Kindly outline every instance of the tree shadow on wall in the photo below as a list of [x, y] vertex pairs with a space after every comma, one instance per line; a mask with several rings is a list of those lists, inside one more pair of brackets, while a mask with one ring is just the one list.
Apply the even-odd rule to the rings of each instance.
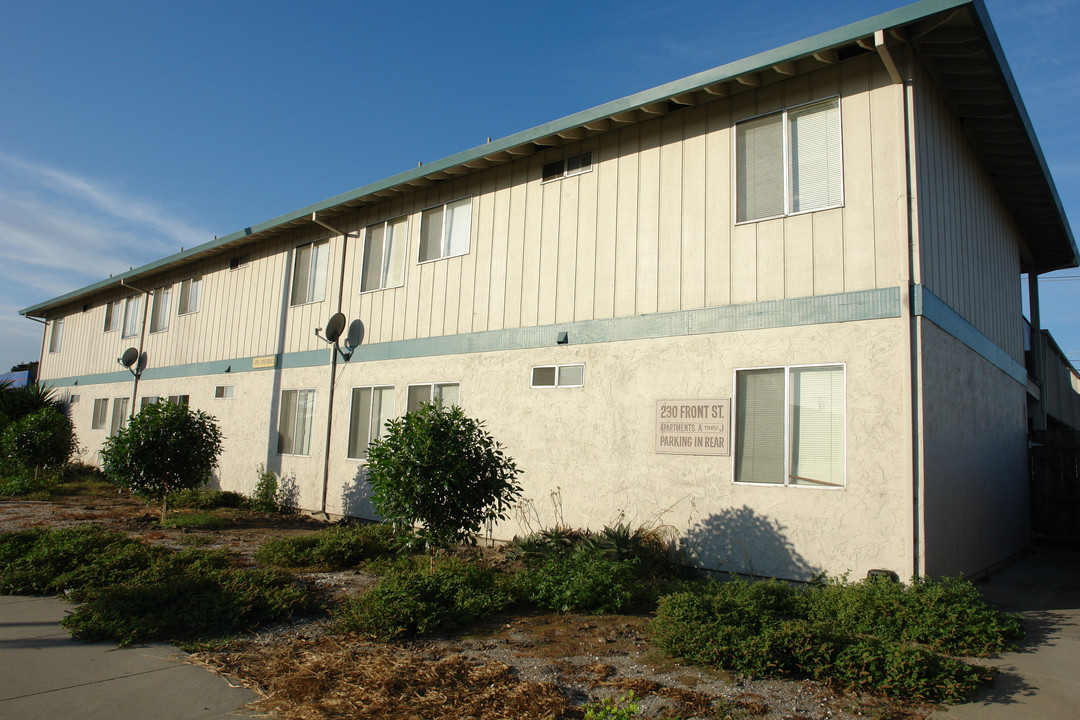
[[357, 518], [381, 520], [381, 516], [376, 511], [371, 500], [371, 487], [367, 479], [367, 466], [358, 466], [355, 476], [343, 484], [341, 494], [341, 506], [343, 515]]
[[693, 564], [706, 568], [743, 574], [807, 581], [821, 570], [808, 563], [796, 550], [785, 534], [785, 527], [775, 520], [758, 513], [746, 505], [738, 508], [732, 508], [708, 516], [687, 531], [681, 543]]

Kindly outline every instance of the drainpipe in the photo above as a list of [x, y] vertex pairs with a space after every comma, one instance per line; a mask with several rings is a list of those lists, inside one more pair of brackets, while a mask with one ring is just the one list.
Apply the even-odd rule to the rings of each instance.
[[[336, 341], [330, 349], [331, 358], [329, 384], [327, 421], [326, 428], [324, 451], [324, 462], [321, 495], [320, 511], [325, 518], [327, 514], [327, 504], [332, 424], [336, 378], [336, 367], [338, 360], [338, 349]], [[348, 234], [318, 218], [317, 213], [313, 212], [310, 220], [321, 226], [342, 237], [341, 268], [336, 312], [342, 312], [345, 274], [345, 264]]]
[[145, 290], [134, 286], [129, 283], [123, 278], [121, 278], [121, 287], [128, 287], [144, 294], [144, 303], [142, 323], [140, 331], [138, 350], [138, 358], [136, 362], [136, 370], [134, 374], [131, 404], [129, 411], [129, 420], [136, 412], [137, 389], [143, 367], [139, 366], [143, 364], [144, 343], [146, 331], [146, 323], [150, 302], [152, 298], [152, 291]]
[[1032, 354], [1032, 366], [1029, 370], [1039, 391], [1039, 397], [1035, 404], [1035, 413], [1032, 419], [1033, 429], [1039, 431], [1047, 430], [1047, 418], [1045, 400], [1043, 347], [1041, 329], [1041, 319], [1038, 284], [1038, 274], [1030, 270], [1028, 277], [1031, 335], [1030, 339]]

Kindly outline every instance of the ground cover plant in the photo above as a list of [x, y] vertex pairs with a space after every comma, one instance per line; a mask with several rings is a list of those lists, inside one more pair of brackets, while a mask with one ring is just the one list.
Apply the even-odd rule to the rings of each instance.
[[[848, 689], [866, 690], [908, 700], [955, 702], [962, 699], [990, 676], [986, 669], [966, 664], [951, 656], [981, 650], [979, 654], [1007, 648], [1023, 631], [1017, 619], [989, 609], [972, 584], [955, 579], [939, 583], [925, 579], [905, 586], [877, 577], [854, 583], [835, 580], [799, 588], [777, 581], [711, 583], [661, 598], [652, 627], [653, 639], [664, 652], [691, 662], [755, 677], [807, 676]], [[945, 632], [928, 630], [935, 622], [953, 625]]]
[[312, 534], [273, 539], [266, 542], [257, 550], [254, 557], [259, 562], [277, 567], [310, 570], [325, 570], [354, 567], [363, 561], [395, 555], [403, 534], [387, 523], [372, 523], [332, 527]]
[[61, 622], [77, 637], [89, 640], [110, 638], [122, 645], [149, 639], [180, 641], [217, 636], [250, 630], [264, 623], [286, 620], [296, 613], [317, 612], [322, 606], [321, 595], [296, 584], [290, 575], [278, 571], [237, 567], [227, 552], [191, 549], [178, 551], [142, 543], [117, 532], [105, 531], [91, 524], [56, 530], [36, 529], [0, 535], [0, 593], [37, 594], [63, 593], [81, 604]]

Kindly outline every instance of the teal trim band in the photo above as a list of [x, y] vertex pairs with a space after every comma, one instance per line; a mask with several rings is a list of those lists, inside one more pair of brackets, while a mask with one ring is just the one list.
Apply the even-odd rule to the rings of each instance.
[[[901, 293], [899, 287], [830, 295], [752, 303], [730, 306], [542, 326], [379, 343], [358, 347], [350, 362], [370, 362], [386, 360], [537, 348], [555, 345], [559, 333], [566, 332], [570, 344], [587, 344], [835, 323], [901, 317]], [[254, 357], [146, 369], [141, 377], [146, 380], [271, 370], [275, 368], [252, 368]], [[283, 370], [329, 364], [331, 348], [282, 354], [278, 364]], [[129, 372], [117, 372], [49, 380], [49, 385], [64, 386], [122, 382], [131, 379]]]
[[1008, 375], [1022, 385], [1027, 386], [1028, 374], [1026, 367], [1014, 359], [1003, 349], [967, 321], [943, 301], [922, 285], [915, 284], [912, 291], [912, 311], [914, 315], [923, 317], [931, 322]]

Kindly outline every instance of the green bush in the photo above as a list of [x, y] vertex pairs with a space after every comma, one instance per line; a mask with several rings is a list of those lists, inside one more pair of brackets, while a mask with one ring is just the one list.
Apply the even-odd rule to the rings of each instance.
[[47, 473], [37, 475], [32, 471], [21, 467], [13, 463], [0, 469], [0, 496], [25, 496], [47, 498], [57, 486], [56, 478]]
[[214, 529], [223, 527], [228, 523], [224, 519], [208, 511], [196, 511], [192, 512], [172, 515], [162, 523], [162, 527], [182, 528], [203, 529]]
[[566, 554], [547, 557], [520, 570], [515, 578], [515, 586], [521, 595], [541, 607], [559, 612], [581, 612], [595, 614], [619, 612], [630, 607], [638, 596], [640, 581], [637, 571], [638, 559], [612, 560], [583, 547]]
[[373, 505], [382, 516], [400, 526], [422, 526], [416, 533], [433, 554], [456, 543], [474, 543], [485, 522], [505, 519], [512, 504], [521, 493], [516, 466], [478, 420], [467, 417], [457, 405], [447, 409], [437, 402], [387, 422], [384, 436], [372, 442], [368, 449], [368, 481], [371, 485]]
[[620, 699], [601, 699], [585, 706], [584, 720], [629, 720], [637, 714], [639, 709], [638, 705], [634, 701], [636, 697], [632, 690]]
[[222, 508], [245, 508], [249, 500], [239, 493], [209, 488], [187, 488], [169, 493], [168, 505], [173, 508], [184, 508], [202, 510], [210, 510]]
[[[800, 589], [775, 581], [710, 583], [693, 592], [680, 592], [662, 598], [651, 628], [655, 643], [668, 654], [693, 662], [751, 676], [807, 675], [846, 688], [868, 690], [907, 700], [960, 701], [987, 678], [990, 672], [938, 653], [979, 646], [1007, 647], [1013, 624], [984, 604], [974, 588], [961, 588], [958, 581], [935, 582], [923, 580], [906, 587], [878, 579], [853, 584], [832, 582]], [[952, 644], [926, 641], [928, 622], [961, 608], [971, 612], [958, 614], [953, 622], [963, 626], [949, 631]], [[997, 616], [999, 632], [992, 642], [987, 617]], [[912, 622], [911, 630], [903, 630], [905, 622]], [[919, 600], [903, 600], [908, 595]]]
[[434, 568], [397, 565], [371, 590], [358, 599], [345, 602], [338, 610], [337, 617], [344, 629], [385, 640], [408, 636], [427, 635], [438, 630], [454, 628], [503, 609], [512, 602], [513, 595], [502, 578], [486, 567], [457, 559], [449, 559], [437, 563]]
[[280, 567], [324, 570], [328, 569], [353, 567], [363, 561], [393, 554], [400, 534], [389, 524], [366, 524], [354, 526], [332, 527], [310, 535], [286, 537], [268, 540], [257, 550], [254, 557], [258, 562]]
[[4, 454], [14, 459], [27, 468], [33, 468], [35, 480], [42, 469], [47, 468], [54, 471], [54, 475], [76, 450], [77, 442], [71, 421], [65, 414], [55, 407], [46, 406], [9, 424], [3, 432], [2, 441]]
[[259, 475], [253, 495], [247, 500], [247, 506], [254, 511], [270, 514], [288, 514], [295, 511], [295, 499], [291, 497], [274, 472], [266, 469], [264, 465], [260, 465], [257, 469]]
[[112, 481], [131, 490], [138, 495], [161, 502], [161, 521], [165, 521], [169, 493], [188, 488], [196, 488], [208, 481], [217, 463], [221, 449], [222, 435], [214, 418], [205, 412], [191, 409], [185, 404], [161, 402], [145, 406], [116, 434], [106, 440], [101, 453], [105, 471]]

